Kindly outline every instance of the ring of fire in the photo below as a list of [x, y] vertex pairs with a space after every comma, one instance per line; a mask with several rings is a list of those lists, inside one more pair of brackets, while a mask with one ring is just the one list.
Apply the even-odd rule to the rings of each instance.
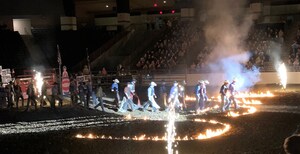
[[[189, 122], [194, 123], [207, 123], [211, 125], [217, 125], [215, 129], [209, 128], [202, 132], [201, 133], [199, 132], [193, 135], [176, 135], [175, 141], [179, 141], [198, 140], [208, 139], [209, 138], [215, 137], [223, 134], [229, 131], [231, 127], [229, 124], [213, 120], [197, 119], [195, 119], [193, 120], [184, 121], [183, 123]], [[166, 141], [167, 139], [166, 135], [162, 136], [157, 136], [159, 135], [153, 136], [149, 136], [145, 134], [128, 136], [122, 136], [120, 137], [108, 135], [95, 135], [91, 133], [89, 133], [85, 135], [79, 134], [76, 135], [75, 138], [82, 139], [93, 139], [112, 140], [128, 140], [141, 141], [145, 140], [154, 141]], [[218, 128], [221, 127], [223, 128]]]

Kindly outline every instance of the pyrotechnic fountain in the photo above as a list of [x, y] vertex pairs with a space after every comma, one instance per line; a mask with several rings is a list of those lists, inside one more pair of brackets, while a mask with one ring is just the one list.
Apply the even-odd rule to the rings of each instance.
[[287, 79], [287, 71], [286, 67], [284, 63], [281, 63], [278, 68], [278, 73], [277, 71], [280, 80], [280, 84], [281, 84], [283, 89], [286, 89]]
[[166, 129], [167, 127], [167, 135], [166, 133], [167, 139], [167, 146], [168, 154], [173, 154], [173, 145], [175, 140], [176, 132], [175, 122], [176, 116], [175, 110], [174, 103], [171, 102], [169, 106], [168, 117], [168, 123]]
[[38, 91], [39, 96], [41, 93], [43, 83], [43, 79], [40, 72], [36, 72], [34, 79], [35, 79], [36, 83], [36, 87]]

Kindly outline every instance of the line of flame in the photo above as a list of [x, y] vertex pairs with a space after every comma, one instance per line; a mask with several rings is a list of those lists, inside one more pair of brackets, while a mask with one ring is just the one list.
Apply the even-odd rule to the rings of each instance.
[[258, 110], [254, 107], [252, 106], [248, 106], [244, 105], [241, 107], [246, 108], [248, 108], [247, 112], [239, 113], [240, 112], [229, 111], [227, 114], [228, 117], [236, 117], [244, 115], [252, 114], [256, 112]]
[[[235, 95], [235, 98], [261, 98], [270, 97], [274, 97], [275, 95], [269, 91], [265, 91], [267, 92], [256, 92], [258, 93], [250, 92], [240, 92]], [[186, 95], [185, 100], [188, 101], [196, 101], [196, 97], [192, 96]], [[208, 100], [216, 100], [216, 99], [220, 101], [221, 100], [220, 96], [215, 97], [215, 96], [212, 97]]]

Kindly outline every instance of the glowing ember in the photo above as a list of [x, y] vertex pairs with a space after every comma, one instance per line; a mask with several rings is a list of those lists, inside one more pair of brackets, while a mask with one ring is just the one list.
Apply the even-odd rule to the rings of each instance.
[[238, 113], [236, 113], [232, 111], [231, 111], [229, 112], [228, 112], [227, 116], [233, 117], [237, 117], [241, 115]]
[[254, 107], [246, 106], [245, 105], [241, 107], [246, 108], [248, 108], [247, 112], [240, 113], [238, 112], [231, 111], [227, 113], [227, 116], [230, 117], [236, 117], [244, 115], [252, 114], [256, 112], [258, 110]]
[[207, 129], [205, 133], [204, 134], [200, 133], [197, 138], [198, 139], [206, 139], [222, 135], [223, 134], [228, 131], [229, 131], [230, 127], [231, 126], [227, 124], [223, 124], [225, 125], [225, 128], [223, 129], [218, 129], [214, 131], [210, 129]]
[[145, 117], [147, 116], [143, 117], [143, 120], [146, 120], [144, 121], [149, 120], [149, 117]]
[[76, 138], [83, 138], [85, 137], [80, 134], [78, 134], [77, 133]]
[[186, 95], [185, 98], [186, 101], [196, 101], [196, 97], [193, 97]]
[[126, 115], [125, 119], [128, 120], [132, 120], [132, 118], [131, 114], [127, 114], [129, 115]]
[[266, 93], [262, 92], [255, 93], [251, 92], [241, 92], [239, 93], [234, 97], [239, 98], [259, 98], [270, 97], [274, 97], [274, 94], [269, 91], [265, 92]]
[[89, 139], [93, 139], [97, 137], [92, 134], [90, 134], [87, 136]]
[[281, 63], [279, 66], [278, 71], [278, 73], [277, 71], [280, 81], [281, 84], [283, 89], [286, 89], [287, 79], [287, 71], [286, 67], [284, 63]]
[[[250, 107], [248, 110], [248, 114], [252, 114], [256, 112], [258, 110], [254, 107]], [[244, 113], [244, 115], [245, 115], [245, 114]]]
[[197, 110], [196, 113], [199, 114], [207, 112], [212, 110], [213, 109], [219, 109], [220, 108], [219, 105], [215, 105], [214, 107], [208, 107], [202, 110]]
[[262, 104], [262, 102], [258, 100], [247, 100], [244, 98], [243, 97], [241, 101], [237, 100], [236, 100], [238, 104], [244, 104], [251, 105], [249, 104], [254, 105], [258, 105]]
[[35, 79], [36, 83], [36, 87], [38, 91], [38, 94], [41, 95], [41, 93], [43, 82], [43, 78], [41, 77], [41, 73], [40, 72], [36, 72], [34, 79]]

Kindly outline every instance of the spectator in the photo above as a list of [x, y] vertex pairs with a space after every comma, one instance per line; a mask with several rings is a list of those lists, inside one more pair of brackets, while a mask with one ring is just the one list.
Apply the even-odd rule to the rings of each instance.
[[107, 71], [106, 71], [105, 67], [103, 67], [101, 73], [102, 76], [106, 76], [107, 75]]
[[84, 67], [82, 71], [83, 75], [90, 75], [90, 71], [87, 65], [84, 65]]

